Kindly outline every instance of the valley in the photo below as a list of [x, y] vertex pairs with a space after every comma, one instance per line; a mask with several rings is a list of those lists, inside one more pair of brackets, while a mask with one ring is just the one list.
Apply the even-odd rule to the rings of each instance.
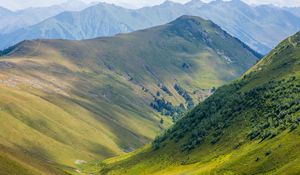
[[267, 1], [234, 0], [190, 1], [138, 1], [50, 0], [20, 2], [16, 0], [0, 1], [0, 175], [206, 175], [210, 174], [225, 175], [300, 175], [300, 11], [300, 2], [275, 0]]
[[[173, 121], [179, 120], [186, 111], [209, 96], [218, 87], [238, 77], [258, 61], [261, 56], [237, 39], [231, 36], [214, 23], [198, 17], [188, 16], [183, 16], [170, 23], [156, 27], [127, 34], [121, 34], [114, 37], [105, 37], [79, 41], [57, 40], [40, 40], [24, 41], [4, 51], [0, 60], [0, 121], [0, 142], [7, 162], [16, 161], [16, 166], [25, 164], [25, 169], [29, 169], [46, 174], [55, 174], [43, 171], [44, 167], [48, 166], [73, 172], [72, 168], [89, 161], [100, 160], [132, 151], [152, 141], [156, 135], [172, 125]], [[151, 104], [155, 104], [155, 98], [165, 101], [167, 105], [160, 110], [155, 110]], [[28, 156], [38, 162], [30, 164], [22, 158]], [[181, 106], [182, 113], [173, 110], [173, 106]], [[5, 149], [10, 150], [16, 154], [8, 154]], [[8, 172], [16, 168], [8, 168]]]
[[269, 54], [237, 80], [216, 90], [214, 94], [195, 108], [163, 134], [157, 137], [153, 143], [139, 150], [124, 156], [113, 158], [83, 166], [83, 172], [106, 174], [169, 174], [250, 174], [299, 174], [300, 170], [299, 147], [300, 142], [299, 117], [299, 96], [300, 86], [299, 82], [300, 40], [300, 32], [283, 41]]

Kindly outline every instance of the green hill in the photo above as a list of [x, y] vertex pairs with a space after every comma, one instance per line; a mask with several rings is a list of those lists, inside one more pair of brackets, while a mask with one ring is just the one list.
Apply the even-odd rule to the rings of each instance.
[[54, 164], [73, 166], [89, 161], [102, 159], [129, 152], [146, 144], [165, 128], [171, 126], [172, 120], [177, 120], [184, 111], [206, 98], [213, 92], [214, 88], [219, 86], [238, 77], [258, 60], [259, 55], [235, 38], [230, 36], [219, 27], [211, 22], [195, 17], [184, 16], [169, 24], [118, 36], [81, 41], [53, 40], [43, 40], [25, 41], [1, 53], [0, 65], [0, 144], [16, 153], [23, 153], [27, 156], [32, 157]]
[[100, 174], [152, 174], [167, 175], [178, 174], [291, 174], [300, 174], [300, 132], [299, 128], [300, 118], [300, 38], [300, 32], [285, 40], [268, 55], [239, 79], [218, 89], [215, 94], [196, 107], [164, 134], [156, 138], [152, 145], [127, 155], [99, 162], [83, 167], [86, 172], [100, 172]]

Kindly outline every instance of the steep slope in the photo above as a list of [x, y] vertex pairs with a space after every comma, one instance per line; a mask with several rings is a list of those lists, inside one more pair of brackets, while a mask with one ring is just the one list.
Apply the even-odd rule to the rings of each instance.
[[285, 10], [270, 6], [263, 6], [253, 7], [246, 4], [239, 0], [227, 1], [214, 1], [208, 4], [204, 3], [199, 0], [194, 0], [185, 4], [181, 4], [167, 1], [160, 5], [133, 10], [127, 9], [110, 4], [102, 3], [79, 12], [66, 12], [45, 20], [41, 23], [0, 36], [3, 42], [0, 43], [0, 48], [6, 48], [23, 40], [30, 39], [44, 38], [57, 39], [87, 39], [102, 36], [112, 36], [119, 33], [126, 33], [150, 27], [167, 23], [183, 15], [190, 15], [199, 16], [203, 18], [211, 20], [220, 26], [232, 35], [238, 38], [262, 54], [266, 54], [281, 41], [285, 38], [297, 32], [300, 27], [300, 18]]
[[212, 22], [195, 17], [184, 16], [171, 23], [145, 30], [109, 38], [100, 38], [82, 41], [48, 40], [25, 41], [5, 51], [0, 61], [0, 122], [0, 143], [10, 149], [23, 152], [50, 162], [73, 166], [89, 160], [102, 159], [134, 150], [149, 142], [163, 129], [171, 124], [171, 114], [174, 119], [179, 118], [177, 108], [185, 109], [209, 96], [213, 87], [219, 86], [239, 76], [258, 60], [258, 55], [243, 43], [229, 35]]
[[87, 172], [100, 172], [100, 174], [169, 174], [273, 174], [300, 174], [300, 168], [300, 134], [299, 123], [300, 105], [299, 101], [300, 97], [300, 32], [285, 40], [268, 55], [239, 79], [218, 89], [216, 93], [200, 104], [177, 123], [163, 135], [159, 136], [152, 145], [131, 154], [92, 165], [87, 165], [83, 168]]
[[49, 7], [44, 7], [30, 8], [22, 10], [14, 11], [16, 12], [8, 11], [11, 13], [5, 13], [5, 17], [2, 13], [2, 9], [0, 6], [0, 22], [1, 24], [0, 29], [0, 33], [3, 34], [13, 32], [19, 29], [21, 29], [29, 26], [34, 25], [50, 17], [52, 17], [61, 13], [65, 11], [79, 11], [92, 5], [93, 4], [88, 4], [84, 3], [81, 1], [76, 1], [72, 0], [58, 5], [54, 5]]

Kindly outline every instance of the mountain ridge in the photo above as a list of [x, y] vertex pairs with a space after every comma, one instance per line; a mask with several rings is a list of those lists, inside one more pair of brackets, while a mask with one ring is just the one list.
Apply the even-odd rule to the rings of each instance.
[[11, 13], [6, 13], [6, 15], [1, 17], [0, 22], [4, 25], [1, 25], [0, 30], [0, 34], [5, 34], [17, 31], [18, 29], [22, 29], [36, 24], [41, 22], [50, 17], [57, 15], [62, 12], [67, 11], [80, 11], [89, 6], [91, 4], [87, 4], [77, 0], [71, 2], [69, 1], [61, 4], [49, 6], [50, 7], [44, 7], [28, 8], [20, 10], [14, 11], [8, 11]]
[[[215, 22], [233, 36], [237, 37], [252, 48], [263, 54], [265, 54], [279, 42], [286, 37], [297, 31], [300, 27], [300, 18], [285, 10], [271, 7], [266, 8], [252, 7], [242, 2], [225, 2], [221, 1], [208, 3], [201, 3], [201, 1], [192, 1], [189, 3], [182, 4], [171, 2], [151, 7], [146, 7], [134, 10], [124, 8], [109, 4], [100, 5], [101, 3], [91, 8], [90, 13], [86, 10], [76, 13], [64, 13], [64, 16], [59, 15], [48, 19], [36, 25], [15, 32], [0, 36], [5, 40], [0, 47], [3, 49], [15, 44], [25, 39], [47, 38], [58, 39], [56, 38], [67, 39], [87, 39], [102, 36], [112, 36], [121, 33], [126, 33], [166, 23], [174, 20], [180, 16], [187, 15], [199, 16], [203, 18], [209, 19]], [[268, 15], [264, 15], [264, 10], [273, 9]], [[190, 3], [196, 3], [200, 5], [195, 6], [191, 6]], [[271, 21], [280, 21], [278, 24]], [[274, 32], [270, 32], [271, 28]]]

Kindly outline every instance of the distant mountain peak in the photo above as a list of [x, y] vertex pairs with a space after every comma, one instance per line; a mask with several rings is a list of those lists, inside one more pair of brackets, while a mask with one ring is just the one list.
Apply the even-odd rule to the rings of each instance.
[[125, 8], [118, 6], [112, 3], [100, 2], [95, 5], [91, 6], [87, 8], [80, 12], [90, 12], [94, 11], [94, 12], [98, 11], [102, 11], [103, 12], [109, 10], [121, 10], [119, 9], [125, 10]]
[[14, 13], [8, 9], [5, 8], [0, 6], [0, 15], [4, 15]]
[[225, 1], [219, 0], [223, 2], [223, 3], [227, 3], [235, 7], [248, 7], [249, 5], [241, 0], [237, 0]]
[[168, 0], [167, 0], [160, 5], [162, 6], [171, 6], [179, 4], [178, 3]]
[[200, 0], [192, 0], [188, 2], [184, 5], [196, 8], [202, 7], [205, 3]]
[[244, 6], [248, 6], [248, 4], [247, 4], [241, 0], [232, 0], [228, 1], [220, 0], [214, 0], [216, 1], [211, 1], [210, 4], [224, 4], [225, 3], [239, 6], [243, 5]]
[[248, 6], [246, 3], [241, 0], [230, 0], [232, 1], [228, 1], [235, 4], [241, 4], [239, 5], [243, 4], [241, 5], [247, 5]]
[[10, 11], [10, 10], [0, 6], [0, 10]]

